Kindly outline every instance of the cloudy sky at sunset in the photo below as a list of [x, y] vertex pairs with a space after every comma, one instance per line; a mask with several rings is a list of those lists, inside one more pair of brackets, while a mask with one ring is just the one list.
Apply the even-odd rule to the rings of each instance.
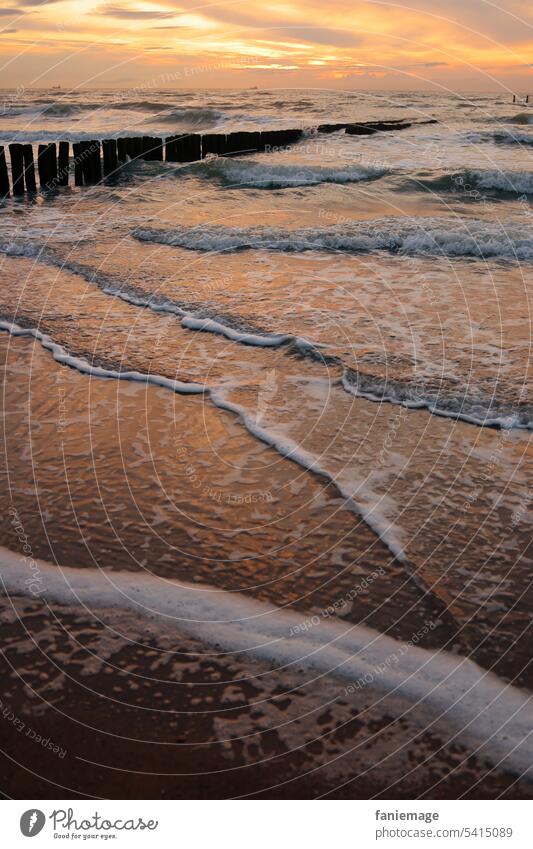
[[152, 85], [156, 87], [329, 87], [371, 89], [411, 89], [443, 86], [455, 90], [492, 90], [504, 87], [514, 91], [533, 91], [531, 64], [533, 57], [532, 5], [530, 0], [506, 0], [503, 6], [483, 0], [410, 0], [405, 4], [399, 2], [339, 0], [274, 0], [263, 2], [256, 0], [161, 0], [132, 2], [87, 0], [21, 0], [9, 3], [0, 9], [2, 40], [2, 86], [93, 85]]

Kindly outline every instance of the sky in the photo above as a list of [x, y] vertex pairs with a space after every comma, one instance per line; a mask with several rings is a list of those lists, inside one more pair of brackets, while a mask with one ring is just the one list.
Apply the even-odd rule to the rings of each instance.
[[533, 5], [530, 0], [507, 0], [503, 5], [487, 0], [409, 0], [405, 3], [376, 0], [300, 0], [273, 2], [266, 0], [138, 0], [109, 0], [6, 0], [0, 12], [2, 87], [89, 86], [116, 86], [149, 88], [275, 88], [326, 88], [385, 90], [490, 91], [533, 92]]

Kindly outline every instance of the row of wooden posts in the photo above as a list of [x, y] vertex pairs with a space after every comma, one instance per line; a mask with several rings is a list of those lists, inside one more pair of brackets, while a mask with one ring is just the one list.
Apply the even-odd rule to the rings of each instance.
[[[279, 149], [294, 143], [303, 137], [303, 129], [288, 129], [257, 132], [236, 132], [228, 134], [193, 134], [165, 137], [125, 137], [116, 139], [81, 141], [73, 144], [74, 182], [76, 186], [92, 185], [119, 173], [125, 163], [136, 159], [187, 163], [201, 160], [209, 155], [232, 155]], [[43, 191], [69, 185], [70, 163], [70, 142], [60, 141], [57, 146], [53, 143], [38, 145], [37, 166], [39, 185]], [[16, 196], [37, 191], [33, 149], [31, 144], [9, 143], [12, 194]], [[369, 135], [379, 132], [407, 129], [412, 123], [400, 120], [391, 121], [324, 124], [316, 128], [319, 133], [331, 133], [344, 129], [348, 135]], [[10, 180], [4, 147], [0, 145], [0, 199], [10, 196]], [[434, 118], [417, 123], [436, 123]]]
[[[262, 132], [239, 132], [228, 134], [193, 134], [163, 138], [157, 137], [130, 137], [103, 140], [81, 141], [73, 144], [74, 184], [78, 186], [97, 184], [103, 179], [116, 175], [127, 161], [140, 159], [150, 161], [191, 162], [200, 160], [209, 155], [226, 155], [262, 151], [291, 144], [301, 138], [303, 130], [281, 130]], [[43, 191], [69, 185], [70, 161], [70, 142], [62, 141], [57, 144], [53, 143], [38, 145], [37, 170], [39, 185]], [[14, 196], [38, 191], [32, 144], [13, 143], [8, 145], [11, 165], [11, 189]], [[0, 145], [0, 198], [10, 196], [10, 181], [4, 147]]]

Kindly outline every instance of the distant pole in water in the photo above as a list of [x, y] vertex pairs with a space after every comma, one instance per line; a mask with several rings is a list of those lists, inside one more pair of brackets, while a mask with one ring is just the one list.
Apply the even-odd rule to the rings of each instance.
[[9, 149], [11, 162], [12, 182], [12, 191], [14, 196], [19, 196], [23, 195], [25, 190], [24, 185], [24, 165], [23, 148], [22, 144], [14, 143], [9, 145]]
[[526, 98], [526, 104], [529, 103], [529, 95], [527, 95]]
[[513, 104], [516, 103], [516, 95], [513, 95]]
[[4, 147], [0, 145], [0, 197], [3, 198], [10, 196], [10, 187], [7, 166], [4, 149]]
[[33, 148], [31, 144], [24, 144], [23, 149], [24, 165], [26, 190], [33, 193], [36, 192], [36, 185], [34, 161], [33, 152]]

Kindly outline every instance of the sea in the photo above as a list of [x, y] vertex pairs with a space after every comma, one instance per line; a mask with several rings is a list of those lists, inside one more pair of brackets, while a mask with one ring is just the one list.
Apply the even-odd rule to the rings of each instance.
[[[531, 709], [533, 390], [531, 383], [531, 300], [533, 293], [533, 106], [506, 93], [376, 92], [316, 89], [162, 90], [141, 87], [131, 90], [12, 89], [0, 92], [0, 145], [145, 136], [303, 128], [301, 141], [262, 152], [186, 163], [132, 161], [99, 185], [63, 188], [3, 201], [0, 207], [0, 352], [3, 378], [0, 536], [5, 618], [14, 630], [13, 656], [30, 657], [38, 630], [57, 664], [47, 672], [53, 700], [65, 694], [64, 669], [76, 660], [79, 676], [99, 675], [118, 646], [163, 640], [169, 665], [178, 639], [198, 641], [187, 656], [219, 652], [244, 664], [241, 680], [270, 675], [314, 703], [347, 712], [351, 699], [385, 700], [388, 716], [424, 708], [424, 728], [439, 727], [450, 756], [450, 739], [518, 776], [531, 772]], [[255, 695], [245, 690], [238, 735], [264, 734], [257, 751], [238, 749], [244, 764], [270, 757], [264, 736], [271, 728], [291, 753], [318, 732], [314, 720], [287, 723], [295, 737], [283, 736], [270, 707], [255, 724], [248, 718]], [[402, 120], [407, 128], [361, 136], [316, 130], [323, 123]], [[338, 749], [317, 756], [327, 792], [347, 782], [355, 768], [343, 750], [344, 771], [332, 766]], [[227, 714], [236, 686], [216, 672], [225, 694], [215, 738], [228, 742]], [[204, 717], [213, 710], [203, 702], [201, 664], [190, 677]], [[70, 649], [54, 630], [61, 612], [70, 618]], [[408, 770], [403, 761], [386, 781], [400, 793]], [[100, 638], [77, 658], [81, 634], [94, 628]], [[257, 698], [272, 706], [273, 693], [264, 686]]]

